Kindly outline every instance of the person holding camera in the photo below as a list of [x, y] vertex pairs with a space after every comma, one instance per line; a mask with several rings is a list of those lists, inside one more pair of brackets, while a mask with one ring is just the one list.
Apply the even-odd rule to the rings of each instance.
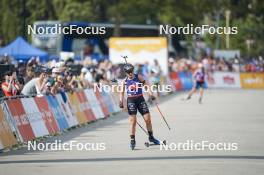
[[1, 84], [2, 90], [5, 96], [8, 97], [17, 95], [20, 89], [18, 82], [17, 84], [16, 76], [15, 72], [7, 71], [5, 74], [5, 81]]

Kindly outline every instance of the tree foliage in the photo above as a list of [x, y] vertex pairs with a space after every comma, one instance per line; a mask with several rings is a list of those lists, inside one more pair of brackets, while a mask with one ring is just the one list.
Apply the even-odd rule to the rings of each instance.
[[[184, 1], [180, 0], [37, 0], [0, 0], [0, 34], [4, 39], [6, 43], [14, 39], [19, 35], [23, 35], [26, 29], [25, 25], [33, 24], [35, 21], [46, 20], [75, 21], [98, 22], [116, 23], [116, 35], [120, 34], [117, 27], [122, 23], [131, 24], [168, 24], [172, 26], [184, 26], [189, 23], [196, 25], [201, 25], [207, 23], [211, 25], [225, 25], [225, 11], [230, 9], [231, 13], [230, 24], [238, 27], [238, 34], [230, 36], [231, 49], [240, 49], [245, 53], [253, 55], [259, 54], [263, 54], [264, 46], [264, 12], [264, 1], [260, 0], [218, 0], [214, 1], [210, 0], [188, 0]], [[215, 44], [217, 37], [215, 36], [207, 36], [203, 39], [213, 48], [217, 47]], [[220, 48], [225, 48], [224, 42], [225, 36], [220, 36]], [[249, 51], [246, 42], [249, 39], [253, 41], [251, 48]], [[191, 39], [191, 36], [186, 36], [186, 40]], [[219, 14], [219, 20], [215, 17]]]

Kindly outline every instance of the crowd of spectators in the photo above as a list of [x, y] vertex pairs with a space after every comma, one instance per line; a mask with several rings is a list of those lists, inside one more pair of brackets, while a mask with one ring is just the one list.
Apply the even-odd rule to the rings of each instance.
[[[108, 60], [96, 61], [88, 58], [82, 61], [77, 63], [72, 59], [56, 62], [54, 60], [41, 65], [37, 58], [31, 58], [27, 63], [21, 62], [16, 63], [16, 65], [4, 72], [2, 76], [1, 87], [2, 95], [7, 97], [20, 95], [29, 96], [54, 95], [61, 92], [68, 91], [72, 92], [77, 89], [89, 88], [93, 88], [95, 84], [110, 84], [116, 81], [116, 79], [121, 79], [125, 77], [124, 73], [122, 71], [122, 65], [114, 65]], [[195, 71], [195, 70], [201, 62], [207, 72], [218, 71], [249, 72], [264, 72], [264, 62], [262, 58], [254, 59], [248, 59], [248, 60], [236, 58], [227, 60], [210, 57], [205, 57], [200, 60], [195, 60], [183, 58], [169, 58], [168, 63], [169, 67], [169, 71], [174, 71], [178, 72], [183, 71]], [[157, 60], [151, 65], [147, 62], [139, 65], [135, 65], [135, 72], [142, 74], [145, 78], [149, 80], [151, 84], [159, 84], [162, 74], [162, 70]], [[12, 63], [8, 57], [3, 57], [0, 61], [0, 65], [12, 65]]]
[[[60, 92], [67, 91], [73, 91], [76, 89], [88, 88], [92, 88], [94, 84], [102, 83], [106, 84], [110, 82], [114, 77], [114, 70], [116, 66], [113, 66], [109, 60], [105, 60], [98, 63], [87, 59], [80, 63], [76, 64], [71, 58], [66, 61], [59, 61], [61, 62], [51, 61], [44, 64], [40, 64], [37, 58], [32, 58], [26, 63], [19, 63], [3, 73], [1, 84], [2, 96], [6, 96], [6, 97], [22, 95], [26, 96], [43, 95], [54, 95]], [[5, 60], [2, 60], [2, 64], [12, 64], [6, 57]]]
[[264, 72], [264, 61], [262, 57], [256, 58], [244, 59], [246, 58], [235, 58], [231, 59], [217, 58], [212, 57], [208, 56], [210, 57], [205, 57], [199, 60], [195, 60], [184, 58], [178, 58], [174, 59], [173, 57], [169, 58], [169, 70], [177, 72], [182, 71], [186, 71], [188, 70], [193, 71], [197, 68], [199, 63], [200, 63], [204, 66], [206, 71], [211, 72], [217, 71], [232, 72]]

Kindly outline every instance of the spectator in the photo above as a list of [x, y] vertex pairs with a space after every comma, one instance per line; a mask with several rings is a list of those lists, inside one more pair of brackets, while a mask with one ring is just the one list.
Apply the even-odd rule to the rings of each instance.
[[62, 75], [58, 75], [55, 80], [54, 84], [51, 89], [51, 93], [52, 95], [56, 95], [58, 93], [63, 92], [65, 91], [64, 86], [64, 77]]
[[155, 86], [156, 89], [154, 90], [157, 90], [157, 95], [159, 97], [160, 95], [158, 90], [157, 89], [158, 89], [158, 87], [160, 84], [161, 72], [162, 74], [161, 68], [157, 60], [155, 58], [154, 63], [154, 64], [155, 65], [151, 66], [150, 70], [149, 79], [152, 85], [156, 85]]
[[21, 93], [24, 95], [36, 95], [37, 93], [36, 85], [39, 79], [39, 77], [36, 77], [36, 74], [34, 74], [34, 77], [24, 85], [24, 86]]
[[15, 72], [12, 73], [11, 71], [7, 71], [5, 74], [4, 79], [5, 79], [3, 83], [1, 84], [2, 90], [5, 96], [8, 97], [17, 95], [20, 89], [18, 82], [17, 83]]
[[65, 86], [65, 91], [70, 91], [71, 93], [74, 89], [78, 88], [78, 83], [73, 76], [73, 74], [69, 71], [65, 71], [64, 78], [65, 76], [65, 84], [64, 82]]
[[50, 84], [51, 83], [47, 84], [48, 80], [47, 72], [42, 72], [44, 73], [40, 73], [40, 75], [37, 81], [36, 82], [36, 90], [38, 95], [42, 95], [49, 94], [49, 87], [52, 85]]
[[79, 77], [81, 87], [83, 88], [87, 88], [89, 86], [89, 82], [85, 79], [87, 78], [85, 78], [87, 73], [89, 72], [87, 68], [85, 67], [84, 66], [81, 70], [81, 73]]

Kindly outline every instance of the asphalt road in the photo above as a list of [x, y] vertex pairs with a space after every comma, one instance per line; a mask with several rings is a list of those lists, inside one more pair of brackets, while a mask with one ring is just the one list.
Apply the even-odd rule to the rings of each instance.
[[[171, 132], [167, 129], [154, 105], [151, 109], [155, 136], [160, 139], [166, 139], [168, 143], [168, 149], [160, 149], [160, 146], [145, 147], [144, 143], [147, 139], [146, 135], [138, 128], [136, 137], [137, 143], [136, 150], [132, 151], [129, 148], [129, 138], [127, 114], [121, 113], [111, 117], [71, 131], [59, 136], [46, 140], [45, 143], [49, 142], [51, 143], [60, 140], [64, 143], [68, 143], [75, 140], [78, 143], [105, 144], [105, 150], [101, 150], [79, 151], [75, 149], [71, 151], [28, 151], [24, 148], [18, 150], [0, 154], [0, 175], [27, 175], [36, 174], [40, 175], [55, 174], [85, 174], [100, 175], [105, 174], [124, 175], [144, 174], [157, 175], [178, 174], [187, 175], [200, 174], [205, 175], [220, 174], [244, 175], [264, 174], [264, 91], [258, 90], [208, 90], [205, 94], [203, 105], [198, 104], [198, 96], [196, 95], [189, 101], [182, 101], [181, 98], [187, 94], [179, 94], [168, 97], [160, 103], [160, 108], [166, 117], [172, 129]], [[187, 150], [185, 143], [189, 141], [195, 143], [207, 142], [214, 146], [217, 143], [233, 144], [233, 150], [223, 150], [223, 144], [218, 147], [222, 150], [210, 150], [210, 146], [197, 146], [198, 150]], [[139, 122], [143, 124], [142, 118], [138, 116]], [[178, 146], [176, 150], [175, 145]]]

